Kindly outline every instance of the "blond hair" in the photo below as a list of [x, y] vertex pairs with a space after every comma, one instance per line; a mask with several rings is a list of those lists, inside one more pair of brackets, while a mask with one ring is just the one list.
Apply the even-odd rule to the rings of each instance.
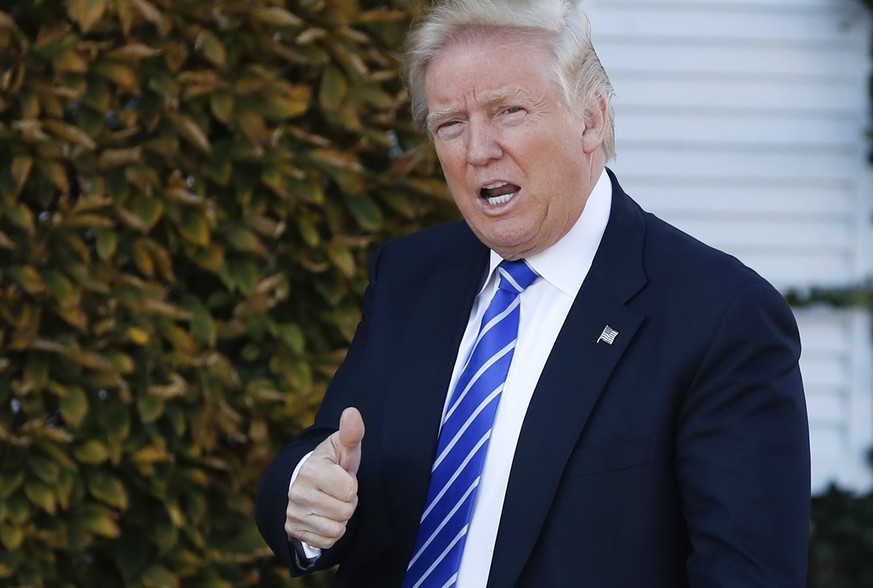
[[610, 102], [613, 92], [611, 83], [594, 49], [587, 16], [575, 0], [448, 0], [434, 5], [408, 35], [404, 53], [404, 76], [410, 95], [413, 119], [422, 130], [427, 132], [426, 123], [428, 109], [425, 91], [425, 77], [428, 64], [447, 45], [463, 36], [488, 36], [514, 29], [531, 33], [550, 48], [555, 56], [552, 72], [574, 114], [583, 116], [603, 99], [607, 105], [607, 126], [603, 146], [606, 159], [615, 157], [614, 114]]

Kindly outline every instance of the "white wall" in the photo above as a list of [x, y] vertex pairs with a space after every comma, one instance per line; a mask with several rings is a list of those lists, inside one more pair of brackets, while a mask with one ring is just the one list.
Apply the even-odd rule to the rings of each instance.
[[[646, 208], [714, 246], [734, 254], [783, 290], [792, 287], [853, 284], [873, 273], [873, 181], [864, 132], [870, 118], [868, 93], [870, 21], [859, 0], [585, 0], [598, 52], [614, 83], [618, 160], [611, 163], [626, 190]], [[819, 308], [797, 312], [804, 346], [802, 364], [810, 413], [814, 490], [821, 490], [830, 480], [862, 490], [873, 482], [863, 454], [873, 445], [873, 331], [866, 313]]]

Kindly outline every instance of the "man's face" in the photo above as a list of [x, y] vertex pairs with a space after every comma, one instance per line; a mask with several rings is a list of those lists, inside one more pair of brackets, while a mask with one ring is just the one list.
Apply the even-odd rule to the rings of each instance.
[[533, 43], [513, 43], [508, 33], [498, 36], [459, 40], [447, 46], [427, 66], [425, 88], [429, 112], [428, 123], [446, 180], [458, 208], [480, 240], [507, 259], [525, 258], [548, 248], [566, 234], [579, 217], [604, 165], [602, 142], [604, 121], [597, 108], [587, 124], [571, 113], [562, 92], [550, 73], [553, 55], [545, 46]]

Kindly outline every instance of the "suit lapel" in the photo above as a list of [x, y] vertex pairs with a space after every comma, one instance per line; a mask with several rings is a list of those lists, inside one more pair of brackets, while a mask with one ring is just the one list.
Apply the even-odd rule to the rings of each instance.
[[402, 338], [390, 381], [385, 420], [390, 425], [383, 428], [383, 443], [394, 461], [384, 464], [384, 482], [396, 538], [395, 542], [400, 548], [396, 556], [403, 559], [404, 570], [415, 540], [420, 513], [424, 507], [430, 475], [430, 466], [435, 454], [442, 411], [458, 348], [468, 321], [470, 311], [488, 263], [488, 250], [483, 245], [480, 251], [470, 252], [444, 272], [432, 275], [424, 289], [415, 291], [419, 301]]
[[[514, 586], [531, 553], [550, 508], [568, 460], [609, 378], [645, 318], [626, 304], [645, 284], [642, 257], [644, 226], [641, 211], [621, 190], [613, 175], [613, 198], [610, 219], [591, 269], [577, 296], [541, 375], [523, 423], [509, 480], [488, 582], [489, 587]], [[612, 344], [597, 341], [607, 325], [619, 333]]]

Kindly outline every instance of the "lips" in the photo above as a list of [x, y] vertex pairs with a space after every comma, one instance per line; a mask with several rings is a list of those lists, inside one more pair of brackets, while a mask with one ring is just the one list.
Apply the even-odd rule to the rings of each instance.
[[497, 181], [484, 186], [480, 191], [480, 196], [487, 201], [489, 205], [496, 206], [507, 202], [512, 199], [513, 195], [518, 192], [521, 188], [517, 185], [502, 181]]

